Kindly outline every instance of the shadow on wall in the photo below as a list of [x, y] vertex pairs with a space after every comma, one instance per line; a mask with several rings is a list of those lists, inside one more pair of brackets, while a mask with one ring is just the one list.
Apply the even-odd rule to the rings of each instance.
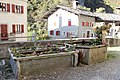
[[87, 8], [91, 8], [91, 12], [95, 12], [97, 8], [101, 8], [99, 7], [105, 8], [105, 11], [108, 13], [113, 13], [113, 11], [112, 7], [106, 4], [105, 4], [104, 0], [85, 0], [85, 3], [84, 3]]

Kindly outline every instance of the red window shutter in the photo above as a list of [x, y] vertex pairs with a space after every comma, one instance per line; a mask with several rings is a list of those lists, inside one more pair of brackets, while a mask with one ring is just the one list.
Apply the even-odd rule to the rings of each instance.
[[86, 26], [89, 26], [89, 22], [86, 22]]
[[56, 31], [56, 36], [60, 35], [60, 31]]
[[82, 22], [82, 26], [86, 26], [85, 25], [84, 23], [86, 22]]
[[24, 33], [24, 25], [21, 25], [21, 30], [22, 28], [21, 33]]
[[24, 8], [25, 7], [21, 6], [21, 11], [22, 15], [24, 12]]
[[68, 26], [71, 26], [71, 20], [68, 21]]
[[10, 4], [7, 4], [7, 12], [10, 12]]
[[12, 12], [15, 13], [15, 6], [16, 5], [12, 4]]
[[51, 30], [50, 33], [50, 35], [53, 35], [53, 30]]
[[15, 26], [13, 23], [12, 28], [12, 32], [15, 34], [16, 33]]

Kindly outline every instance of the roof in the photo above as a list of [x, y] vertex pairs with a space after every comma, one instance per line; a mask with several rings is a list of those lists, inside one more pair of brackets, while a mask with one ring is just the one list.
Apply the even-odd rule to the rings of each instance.
[[118, 14], [106, 13], [94, 13], [97, 18], [98, 16], [97, 20], [98, 22], [101, 21], [105, 21], [108, 22], [106, 21], [111, 22], [115, 21], [118, 22], [116, 21], [120, 22], [120, 15]]
[[91, 17], [95, 17], [93, 13], [92, 12], [79, 9], [78, 8], [76, 9], [69, 7], [67, 7], [58, 5], [56, 6], [45, 14], [42, 18], [46, 19], [52, 14], [59, 9], [62, 9], [75, 14], [78, 15], [82, 15]]

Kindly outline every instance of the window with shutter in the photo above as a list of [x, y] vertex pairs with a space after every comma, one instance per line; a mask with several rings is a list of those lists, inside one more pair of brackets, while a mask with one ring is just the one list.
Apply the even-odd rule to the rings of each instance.
[[82, 22], [82, 26], [85, 26], [85, 22]]
[[24, 33], [24, 25], [21, 25], [21, 33]]
[[56, 36], [59, 36], [60, 35], [60, 31], [56, 31]]
[[10, 12], [10, 4], [7, 4], [7, 12]]
[[21, 11], [22, 15], [24, 12], [24, 8], [25, 7], [21, 6]]
[[2, 3], [2, 11], [6, 12], [6, 3]]
[[13, 24], [12, 27], [12, 31], [15, 35], [16, 31], [15, 28], [15, 24]]
[[52, 29], [50, 32], [50, 35], [54, 35], [54, 31]]
[[71, 26], [71, 19], [69, 19], [68, 22], [68, 26]]
[[12, 4], [12, 12], [15, 13], [15, 6], [16, 5]]
[[86, 26], [89, 26], [89, 22], [86, 22]]

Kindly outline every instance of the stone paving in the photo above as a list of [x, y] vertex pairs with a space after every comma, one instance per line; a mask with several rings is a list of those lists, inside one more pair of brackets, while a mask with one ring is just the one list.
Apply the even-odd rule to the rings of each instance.
[[[49, 72], [45, 74], [37, 76], [34, 76], [35, 77], [33, 78], [30, 77], [34, 77], [33, 76], [25, 77], [24, 76], [24, 80], [120, 80], [120, 57], [118, 57], [114, 59], [111, 59], [107, 61], [100, 63], [99, 63], [92, 65], [81, 65], [77, 67], [70, 68], [64, 69], [58, 69], [51, 72]], [[10, 65], [0, 65], [0, 80], [15, 80], [13, 73], [12, 73]], [[120, 53], [120, 52], [116, 52], [119, 53]]]
[[113, 60], [111, 60], [101, 63], [100, 63], [93, 65], [88, 65], [90, 66], [86, 65], [80, 65], [82, 66], [67, 69], [63, 69], [57, 70], [53, 72], [43, 75], [37, 76], [33, 78], [26, 78], [26, 80], [31, 80], [29, 79], [34, 80], [32, 79], [37, 80], [120, 80], [120, 57], [117, 58]]

